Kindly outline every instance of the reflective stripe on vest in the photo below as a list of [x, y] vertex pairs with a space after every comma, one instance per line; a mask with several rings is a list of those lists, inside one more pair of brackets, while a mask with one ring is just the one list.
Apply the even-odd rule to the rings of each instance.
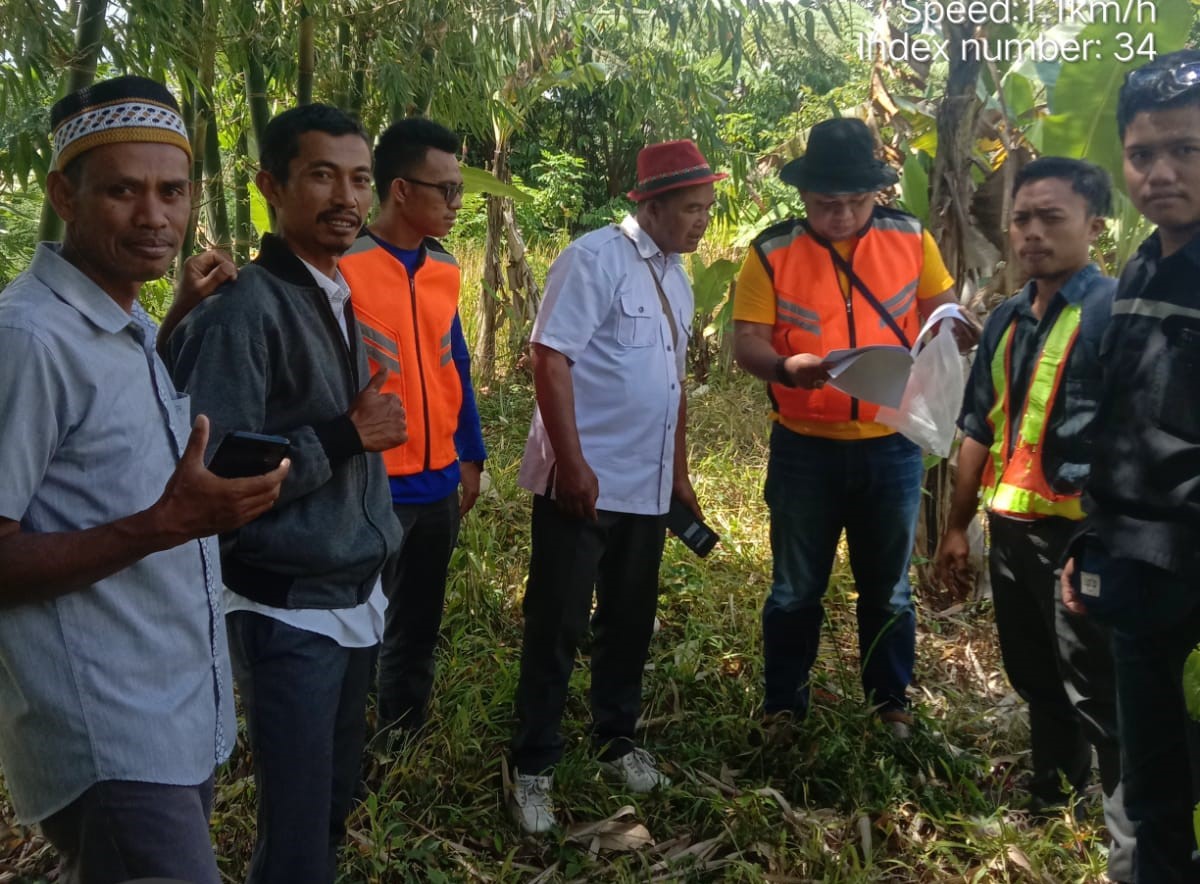
[[[896, 345], [902, 342], [855, 287], [847, 298], [837, 267], [824, 244], [813, 237], [803, 223], [795, 222], [789, 226], [777, 225], [756, 238], [754, 245], [774, 285], [776, 300], [776, 320], [771, 337], [775, 351], [785, 356], [797, 353], [827, 354], [830, 350], [879, 344]], [[919, 220], [903, 213], [877, 207], [869, 227], [859, 238], [850, 261], [855, 272], [912, 341], [921, 327], [916, 295], [924, 262], [923, 232]], [[874, 419], [879, 406], [855, 399], [827, 384], [819, 389], [789, 388], [773, 382], [768, 388], [774, 407], [784, 419], [833, 422]]]
[[1058, 516], [1074, 520], [1083, 519], [1080, 494], [1060, 494], [1054, 491], [1047, 480], [1041, 458], [1050, 413], [1063, 379], [1068, 355], [1079, 333], [1081, 310], [1079, 305], [1065, 305], [1049, 334], [1036, 363], [1019, 419], [1016, 443], [1008, 455], [1012, 407], [1010, 392], [1014, 322], [1004, 333], [992, 361], [991, 370], [996, 399], [988, 418], [993, 430], [993, 441], [983, 477], [983, 504], [989, 510], [997, 514], [1024, 517]]
[[424, 258], [411, 281], [403, 264], [365, 233], [339, 261], [339, 267], [351, 288], [351, 296], [372, 373], [385, 366], [390, 372], [382, 391], [399, 396], [406, 412], [408, 441], [383, 453], [388, 476], [407, 476], [444, 468], [458, 459], [454, 441], [463, 394], [461, 378], [453, 361], [451, 331], [458, 305], [461, 272], [452, 256], [426, 244]]

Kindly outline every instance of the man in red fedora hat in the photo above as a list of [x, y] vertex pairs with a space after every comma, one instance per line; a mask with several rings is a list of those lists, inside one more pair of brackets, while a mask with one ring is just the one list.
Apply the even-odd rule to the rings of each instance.
[[707, 227], [718, 175], [690, 140], [646, 146], [638, 156], [638, 181], [629, 196], [638, 206], [624, 221], [584, 235], [567, 247], [549, 270], [545, 295], [531, 335], [537, 404], [520, 472], [519, 485], [533, 493], [531, 565], [524, 603], [525, 628], [516, 709], [518, 723], [512, 749], [516, 770], [511, 807], [522, 831], [543, 834], [556, 824], [549, 792], [564, 743], [559, 727], [577, 646], [587, 628], [594, 591], [597, 605], [592, 618], [592, 741], [604, 771], [637, 793], [669, 784], [650, 754], [633, 743], [640, 706], [642, 674], [653, 629], [666, 517], [673, 496], [700, 518], [686, 463], [685, 355], [694, 299], [679, 254], [695, 251]]
[[906, 690], [913, 676], [915, 621], [908, 575], [924, 472], [919, 446], [874, 419], [878, 407], [828, 386], [824, 356], [833, 349], [871, 345], [912, 345], [923, 321], [937, 306], [954, 300], [953, 282], [931, 237], [914, 216], [877, 205], [878, 192], [898, 181], [896, 173], [876, 157], [873, 135], [861, 120], [838, 117], [813, 127], [806, 154], [782, 167], [781, 179], [800, 189], [807, 215], [769, 227], [754, 241], [737, 282], [734, 306], [736, 359], [744, 369], [769, 383], [773, 422], [764, 494], [770, 511], [773, 560], [772, 586], [763, 613], [766, 723], [772, 728], [802, 719], [809, 709], [809, 672], [816, 658], [823, 615], [822, 601], [843, 527], [858, 594], [857, 609], [863, 687], [880, 718], [902, 739], [909, 731]]

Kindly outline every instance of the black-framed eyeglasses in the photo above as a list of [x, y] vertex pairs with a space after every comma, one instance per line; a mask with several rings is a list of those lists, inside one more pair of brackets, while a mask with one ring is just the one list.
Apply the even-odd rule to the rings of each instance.
[[448, 206], [456, 199], [463, 195], [465, 188], [464, 184], [460, 183], [440, 183], [428, 182], [411, 178], [403, 177], [402, 180], [418, 185], [433, 188], [439, 190], [442, 194]]
[[1126, 81], [1129, 87], [1137, 89], [1152, 89], [1159, 98], [1167, 100], [1174, 98], [1193, 88], [1200, 87], [1200, 61], [1184, 61], [1166, 68], [1149, 69], [1140, 68], [1128, 73]]

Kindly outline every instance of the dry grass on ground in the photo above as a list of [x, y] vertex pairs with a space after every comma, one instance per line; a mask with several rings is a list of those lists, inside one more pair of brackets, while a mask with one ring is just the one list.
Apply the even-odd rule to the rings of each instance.
[[[565, 725], [569, 748], [555, 783], [567, 829], [541, 842], [517, 836], [503, 805], [504, 759], [519, 657], [520, 601], [528, 558], [528, 498], [514, 484], [533, 399], [527, 380], [495, 384], [480, 397], [489, 444], [492, 489], [468, 519], [455, 557], [431, 724], [416, 742], [390, 753], [373, 746], [366, 759], [367, 800], [355, 811], [342, 866], [342, 882], [539, 881], [947, 882], [986, 881], [1080, 882], [1100, 879], [1104, 866], [1099, 802], [1089, 795], [1086, 822], [1057, 819], [1035, 825], [1018, 807], [1027, 733], [1024, 715], [1001, 674], [989, 609], [985, 602], [949, 615], [920, 614], [917, 683], [913, 692], [919, 725], [911, 742], [898, 744], [867, 714], [858, 685], [851, 576], [841, 556], [832, 581], [814, 712], [793, 745], [764, 750], [751, 745], [750, 734], [761, 700], [759, 608], [769, 580], [766, 513], [759, 494], [766, 456], [764, 402], [760, 386], [739, 375], [690, 392], [692, 468], [708, 517], [724, 541], [705, 562], [671, 539], [662, 571], [662, 630], [654, 640], [645, 685], [644, 740], [664, 761], [676, 785], [647, 798], [620, 793], [600, 779], [585, 747], [587, 666], [577, 667]], [[212, 826], [226, 880], [241, 881], [254, 831], [254, 791], [247, 754], [242, 747], [221, 773]], [[0, 881], [45, 881], [54, 858], [34, 832], [9, 827], [3, 831]], [[580, 828], [621, 814], [597, 831]]]

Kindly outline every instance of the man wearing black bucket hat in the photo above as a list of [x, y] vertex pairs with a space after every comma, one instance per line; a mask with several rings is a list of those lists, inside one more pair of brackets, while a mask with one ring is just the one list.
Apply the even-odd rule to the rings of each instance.
[[823, 356], [833, 349], [871, 345], [912, 345], [923, 321], [937, 306], [954, 301], [953, 284], [934, 242], [915, 217], [877, 204], [877, 192], [897, 182], [897, 173], [876, 157], [873, 135], [861, 120], [838, 118], [813, 127], [806, 154], [782, 167], [781, 178], [801, 191], [807, 215], [772, 226], [755, 239], [738, 279], [734, 304], [736, 359], [745, 370], [768, 382], [773, 421], [765, 493], [771, 516], [772, 586], [763, 611], [765, 682], [764, 723], [773, 726], [803, 719], [809, 708], [809, 672], [816, 658], [823, 615], [822, 601], [843, 527], [858, 594], [858, 626], [863, 688], [882, 721], [901, 739], [909, 734], [906, 692], [914, 668], [915, 620], [908, 574], [924, 472], [918, 446], [874, 420], [878, 407], [827, 386]]

